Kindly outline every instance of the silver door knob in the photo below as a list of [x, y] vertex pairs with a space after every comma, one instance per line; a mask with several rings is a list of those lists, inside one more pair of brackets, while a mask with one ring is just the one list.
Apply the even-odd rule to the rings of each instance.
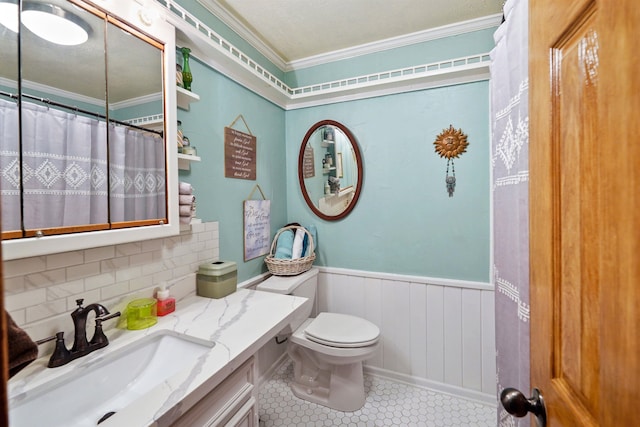
[[526, 398], [522, 392], [514, 388], [505, 388], [500, 395], [500, 400], [503, 406], [508, 413], [516, 417], [525, 417], [529, 412], [535, 415], [538, 427], [546, 427], [546, 410], [543, 397], [539, 389], [535, 388], [533, 389], [531, 398]]

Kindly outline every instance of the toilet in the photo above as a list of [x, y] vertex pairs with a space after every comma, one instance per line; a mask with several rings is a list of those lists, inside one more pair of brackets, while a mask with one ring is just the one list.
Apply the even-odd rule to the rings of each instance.
[[280, 334], [290, 334], [287, 352], [294, 363], [294, 377], [291, 387], [294, 394], [299, 398], [341, 411], [352, 412], [361, 408], [365, 402], [363, 371], [362, 362], [374, 355], [378, 345], [380, 334], [379, 328], [371, 322], [355, 316], [335, 313], [320, 313], [314, 318], [309, 318], [313, 310], [317, 287], [318, 269], [314, 268], [297, 276], [273, 276], [258, 285], [256, 290], [307, 297], [300, 314]]

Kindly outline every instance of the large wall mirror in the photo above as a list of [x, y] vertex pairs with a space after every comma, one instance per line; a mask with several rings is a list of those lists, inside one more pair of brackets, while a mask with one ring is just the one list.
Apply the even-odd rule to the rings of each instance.
[[[175, 36], [173, 28], [164, 22], [143, 22], [143, 6], [136, 2], [102, 1], [99, 8], [79, 0], [0, 0], [0, 150], [0, 181], [3, 244], [35, 239], [40, 243], [27, 253], [35, 255], [50, 252], [42, 244], [48, 237], [131, 228], [166, 226], [170, 221], [169, 192], [170, 180], [168, 147], [176, 128], [168, 120], [175, 115], [170, 107], [170, 89], [174, 90]], [[77, 247], [88, 247], [136, 239], [135, 233], [127, 238], [96, 240]], [[165, 117], [152, 127], [140, 125], [140, 117]], [[21, 256], [8, 248], [4, 251], [5, 259]], [[158, 235], [176, 234], [166, 230]]]
[[356, 140], [352, 133], [341, 123], [331, 120], [323, 120], [313, 125], [306, 134], [302, 142], [298, 162], [298, 175], [302, 193], [310, 209], [318, 216], [326, 220], [337, 220], [343, 218], [351, 212], [355, 206], [360, 195], [363, 178], [363, 166], [360, 151]]

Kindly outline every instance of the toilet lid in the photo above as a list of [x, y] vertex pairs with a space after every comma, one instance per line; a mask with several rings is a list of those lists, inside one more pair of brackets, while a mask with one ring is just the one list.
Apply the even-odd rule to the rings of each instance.
[[309, 340], [330, 346], [347, 348], [352, 347], [363, 347], [377, 343], [380, 333], [379, 328], [372, 323], [364, 319], [354, 316], [344, 314], [332, 313], [320, 313], [305, 329], [305, 335]]

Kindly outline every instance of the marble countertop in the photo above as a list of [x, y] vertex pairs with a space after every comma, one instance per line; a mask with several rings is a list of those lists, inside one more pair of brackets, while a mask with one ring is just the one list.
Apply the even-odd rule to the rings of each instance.
[[[49, 356], [39, 358], [8, 382], [9, 406], [16, 405], [53, 381], [86, 369], [107, 355], [150, 334], [163, 330], [168, 330], [205, 340], [214, 341], [215, 345], [208, 354], [192, 366], [186, 366], [176, 374], [155, 387], [102, 423], [100, 427], [119, 426], [162, 426], [169, 425], [227, 377], [289, 323], [306, 299], [304, 298], [242, 289], [222, 299], [212, 299], [195, 296], [188, 297], [178, 302], [176, 312], [158, 319], [158, 323], [149, 329], [138, 331], [115, 329], [106, 332], [110, 342], [108, 346], [58, 368], [51, 369], [46, 367]], [[89, 377], [86, 389], [78, 392], [91, 392], [92, 385]]]

